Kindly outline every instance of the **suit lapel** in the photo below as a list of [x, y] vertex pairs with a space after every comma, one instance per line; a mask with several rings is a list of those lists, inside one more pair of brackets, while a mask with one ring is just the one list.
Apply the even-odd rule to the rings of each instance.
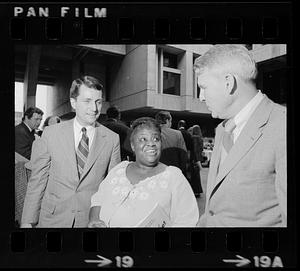
[[24, 128], [25, 132], [29, 135], [31, 135], [31, 132], [27, 126], [23, 121], [21, 124]]
[[100, 124], [96, 123], [96, 128], [95, 133], [92, 144], [90, 148], [90, 149], [86, 164], [85, 164], [84, 168], [80, 181], [81, 182], [88, 172], [89, 170], [92, 166], [99, 155], [100, 155], [101, 151], [105, 146], [105, 140], [106, 134]]
[[21, 123], [21, 124], [23, 127], [25, 134], [33, 141], [35, 138], [34, 134], [34, 130], [30, 131], [30, 130], [24, 122]]
[[[258, 106], [250, 118], [230, 151], [222, 164], [219, 169], [219, 172], [217, 173], [215, 185], [210, 197], [211, 198], [214, 193], [218, 188], [220, 183], [234, 167], [236, 165], [258, 140], [262, 134], [263, 127], [267, 122], [273, 107], [273, 103], [266, 97], [265, 97]], [[224, 128], [222, 128], [222, 134], [220, 138], [223, 139]], [[219, 145], [219, 150], [221, 153], [221, 145]], [[222, 140], [219, 141], [222, 142]]]
[[62, 129], [62, 137], [63, 143], [62, 145], [65, 151], [64, 152], [67, 156], [67, 157], [70, 162], [70, 171], [72, 175], [72, 179], [76, 180], [78, 183], [79, 179], [77, 165], [77, 163], [75, 151], [74, 130], [73, 125], [73, 121], [75, 120], [71, 120], [66, 122], [66, 129]]

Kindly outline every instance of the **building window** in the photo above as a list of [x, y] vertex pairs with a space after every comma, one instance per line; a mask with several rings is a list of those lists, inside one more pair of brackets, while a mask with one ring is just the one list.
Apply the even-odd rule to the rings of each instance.
[[176, 95], [180, 96], [180, 74], [172, 73], [174, 72], [163, 71], [163, 93], [166, 94]]
[[264, 72], [263, 73], [263, 84], [262, 88], [265, 94], [274, 101], [278, 103], [282, 104], [286, 103], [287, 99], [286, 95], [287, 91], [287, 69], [283, 68], [278, 69]]
[[[52, 91], [52, 86], [48, 85], [41, 84], [37, 84], [36, 88], [35, 106], [39, 108], [44, 112], [43, 117], [41, 124], [41, 126], [45, 119], [48, 115], [48, 103], [49, 101], [47, 99], [49, 90], [50, 91]], [[25, 98], [23, 94], [24, 94], [24, 83], [22, 82], [15, 82], [15, 125], [19, 124], [22, 120], [22, 119], [24, 112], [24, 100]]]
[[200, 88], [199, 88], [197, 80], [198, 78], [195, 72], [194, 73], [194, 91], [193, 96], [194, 98], [199, 99], [200, 95]]
[[200, 89], [198, 85], [198, 83], [196, 83], [197, 86], [196, 97], [198, 100], [200, 96]]
[[47, 98], [48, 96], [48, 91], [50, 91], [52, 90], [52, 86], [41, 84], [37, 84], [36, 95], [36, 99], [35, 101], [36, 107], [40, 108], [44, 113], [42, 119], [40, 127], [41, 128], [46, 118], [49, 115], [48, 110], [48, 104], [49, 102]]
[[[200, 89], [198, 85], [198, 77], [196, 73], [194, 72], [196, 71], [193, 71], [194, 85], [193, 97], [197, 99], [199, 99], [200, 95]], [[193, 65], [195, 62], [195, 60], [200, 56], [198, 55], [194, 55], [193, 58]]]
[[181, 75], [181, 71], [178, 67], [178, 55], [167, 52], [162, 48], [158, 48], [158, 53], [159, 77], [159, 93], [181, 96], [180, 95]]
[[23, 90], [24, 84], [21, 82], [15, 82], [15, 125], [17, 125], [22, 121], [23, 113], [23, 100], [24, 102], [23, 94]]
[[163, 55], [163, 66], [166, 67], [177, 69], [177, 55], [172, 54], [164, 52]]

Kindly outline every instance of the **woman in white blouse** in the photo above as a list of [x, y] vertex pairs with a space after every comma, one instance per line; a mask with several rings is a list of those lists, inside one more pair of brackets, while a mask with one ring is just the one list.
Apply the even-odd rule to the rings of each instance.
[[134, 121], [132, 125], [132, 133], [130, 139], [131, 145], [136, 157], [136, 161], [132, 162], [126, 161], [122, 162], [112, 169], [100, 185], [98, 191], [92, 196], [88, 227], [195, 227], [199, 217], [199, 213], [197, 203], [193, 192], [188, 182], [179, 168], [172, 166], [168, 166], [159, 162], [161, 151], [161, 130], [154, 118], [144, 117]]

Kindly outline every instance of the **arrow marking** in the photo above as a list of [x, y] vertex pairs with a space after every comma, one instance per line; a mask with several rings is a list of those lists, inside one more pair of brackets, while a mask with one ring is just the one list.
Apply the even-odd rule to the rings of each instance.
[[90, 260], [92, 259], [83, 260], [87, 263], [98, 263], [97, 266], [100, 267], [107, 265], [112, 263], [113, 262], [109, 259], [103, 257], [99, 255], [96, 256], [100, 259], [98, 260]]
[[239, 267], [249, 264], [251, 261], [250, 260], [239, 255], [235, 255], [240, 259], [223, 259], [223, 262], [228, 263], [235, 263], [237, 267]]

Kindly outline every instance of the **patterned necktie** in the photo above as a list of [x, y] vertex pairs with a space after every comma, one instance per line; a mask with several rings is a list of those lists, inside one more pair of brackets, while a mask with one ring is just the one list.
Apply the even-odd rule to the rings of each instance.
[[225, 126], [223, 138], [223, 144], [224, 148], [228, 154], [233, 145], [233, 135], [232, 133], [236, 126], [233, 119], [229, 119], [231, 120], [226, 121]]
[[79, 143], [76, 154], [77, 159], [77, 163], [79, 178], [80, 178], [83, 172], [84, 166], [86, 162], [88, 156], [89, 150], [89, 139], [87, 136], [85, 127], [83, 127], [82, 130], [82, 137]]

